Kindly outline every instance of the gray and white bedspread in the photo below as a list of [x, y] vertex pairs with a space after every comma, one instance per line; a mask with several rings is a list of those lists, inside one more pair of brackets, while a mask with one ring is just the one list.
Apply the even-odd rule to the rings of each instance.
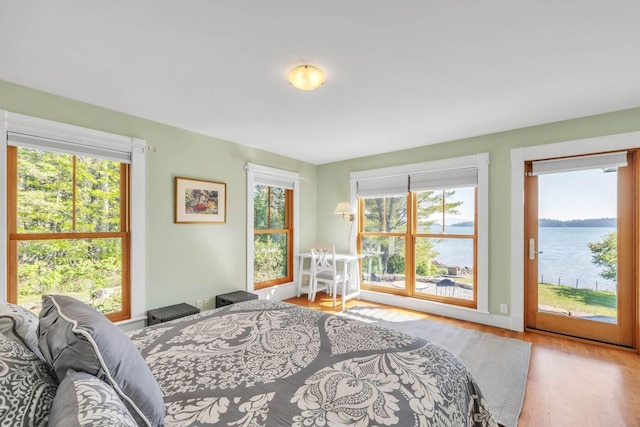
[[496, 426], [476, 384], [458, 358], [441, 346], [385, 328], [280, 302], [253, 300], [224, 307], [220, 309], [135, 331], [129, 334], [150, 366], [164, 394], [167, 426], [205, 425], [240, 426]]

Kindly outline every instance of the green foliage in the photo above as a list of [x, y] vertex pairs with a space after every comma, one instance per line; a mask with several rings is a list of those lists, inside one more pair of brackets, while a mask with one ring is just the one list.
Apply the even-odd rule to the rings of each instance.
[[615, 281], [617, 280], [617, 232], [613, 232], [607, 234], [602, 240], [594, 243], [588, 243], [588, 246], [592, 253], [592, 262], [596, 265], [604, 267], [600, 274], [603, 278]]
[[270, 234], [261, 234], [255, 236], [254, 243], [254, 282], [258, 283], [276, 279], [286, 277], [287, 273], [286, 253], [287, 247], [286, 235]]
[[[75, 157], [75, 188], [74, 183], [74, 156], [31, 149], [19, 148], [18, 153], [18, 206], [17, 210], [18, 232], [22, 234], [92, 232], [116, 232], [120, 230], [120, 163], [111, 161], [79, 157]], [[25, 240], [18, 243], [18, 289], [19, 301], [36, 302], [41, 294], [49, 293], [72, 294], [106, 312], [119, 311], [121, 307], [122, 265], [122, 238], [90, 238], [76, 239], [61, 239]], [[100, 292], [103, 288], [114, 291]]]
[[122, 301], [121, 288], [115, 288], [111, 294], [101, 295], [95, 291], [91, 292], [90, 296], [90, 300], [89, 304], [91, 305], [99, 311], [106, 313], [114, 312], [120, 310], [122, 305]]
[[538, 304], [544, 305], [573, 312], [578, 312], [611, 317], [617, 317], [617, 299], [616, 294], [608, 291], [598, 291], [587, 289], [578, 289], [562, 286], [539, 284], [538, 289]]
[[[405, 233], [407, 228], [407, 196], [365, 198], [364, 205], [365, 212], [364, 219], [364, 232], [399, 233]], [[432, 218], [434, 214], [444, 215], [445, 213], [450, 215], [460, 213], [457, 209], [464, 202], [455, 200], [455, 190], [439, 190], [437, 191], [422, 191], [417, 194], [417, 225], [419, 233], [429, 233], [435, 222]], [[404, 239], [402, 245], [394, 245], [396, 249], [390, 247], [394, 242], [395, 237], [373, 236], [367, 236], [363, 239], [362, 248], [363, 253], [375, 253], [380, 255], [378, 260], [376, 256], [372, 260], [372, 266], [382, 274], [386, 273], [395, 274], [404, 274], [405, 270], [404, 249]], [[438, 269], [432, 264], [432, 259], [438, 255], [431, 240], [422, 238], [417, 240], [416, 249], [416, 274], [420, 276], [426, 276], [438, 274]]]
[[286, 226], [286, 189], [277, 187], [271, 187], [263, 185], [256, 185], [254, 188], [254, 228], [259, 230], [272, 229], [284, 229]]
[[391, 274], [405, 274], [405, 259], [403, 255], [398, 254], [394, 254], [389, 257], [387, 265], [387, 272]]
[[430, 239], [420, 238], [416, 240], [416, 276], [434, 276], [439, 274], [440, 270], [433, 264], [432, 259], [440, 254], [433, 249], [433, 244]]

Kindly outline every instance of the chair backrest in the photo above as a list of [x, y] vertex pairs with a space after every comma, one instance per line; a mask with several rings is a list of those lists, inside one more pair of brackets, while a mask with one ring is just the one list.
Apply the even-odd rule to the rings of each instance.
[[330, 272], [334, 276], [336, 275], [335, 248], [333, 245], [315, 244], [311, 246], [312, 263], [311, 267], [316, 274], [323, 272]]

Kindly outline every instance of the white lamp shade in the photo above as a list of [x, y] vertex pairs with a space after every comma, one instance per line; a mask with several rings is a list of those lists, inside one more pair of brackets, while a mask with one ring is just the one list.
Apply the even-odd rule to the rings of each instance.
[[322, 85], [324, 83], [325, 79], [323, 72], [316, 67], [309, 65], [302, 65], [296, 67], [289, 73], [288, 78], [289, 83], [298, 89], [307, 91], [315, 89]]
[[348, 214], [352, 214], [353, 212], [351, 207], [349, 203], [347, 202], [340, 202], [337, 206], [334, 211], [334, 214], [343, 214], [341, 215]]

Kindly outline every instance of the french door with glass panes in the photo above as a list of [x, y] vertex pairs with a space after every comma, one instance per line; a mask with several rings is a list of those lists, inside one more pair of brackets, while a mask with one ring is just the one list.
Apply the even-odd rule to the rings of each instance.
[[525, 241], [526, 323], [529, 328], [623, 346], [633, 346], [633, 296], [636, 273], [635, 263], [637, 227], [636, 152], [618, 152], [594, 155], [535, 161], [526, 163], [527, 175], [525, 179]]

